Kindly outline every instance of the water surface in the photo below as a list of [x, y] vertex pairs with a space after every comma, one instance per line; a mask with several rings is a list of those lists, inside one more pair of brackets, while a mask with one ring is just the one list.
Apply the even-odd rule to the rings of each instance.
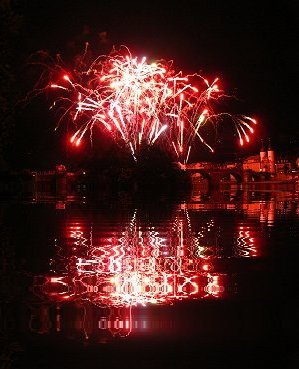
[[139, 204], [123, 201], [104, 203], [87, 202], [84, 198], [64, 200], [50, 199], [46, 201], [30, 199], [22, 201], [1, 203], [1, 352], [2, 368], [86, 368], [146, 367], [265, 368], [278, 363], [281, 368], [298, 368], [298, 342], [293, 337], [298, 327], [298, 294], [296, 285], [298, 248], [298, 192], [253, 192], [195, 193], [185, 202], [173, 203], [160, 199], [149, 204]]

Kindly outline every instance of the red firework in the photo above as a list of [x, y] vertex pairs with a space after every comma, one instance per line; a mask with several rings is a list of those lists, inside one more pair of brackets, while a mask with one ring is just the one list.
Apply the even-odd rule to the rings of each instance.
[[168, 149], [173, 150], [179, 161], [186, 163], [195, 144], [199, 142], [207, 146], [213, 153], [213, 149], [203, 136], [202, 129], [205, 125], [216, 123], [228, 115], [235, 126], [240, 144], [243, 145], [244, 141], [249, 142], [249, 133], [253, 133], [252, 125], [256, 124], [256, 120], [247, 116], [234, 116], [226, 112], [215, 113], [213, 109], [213, 102], [226, 95], [219, 87], [217, 77], [212, 83], [198, 74], [184, 76], [181, 71], [177, 72], [172, 68], [172, 63], [161, 61], [154, 63], [148, 63], [145, 57], [140, 59], [133, 57], [127, 48], [123, 48], [119, 51], [114, 50], [108, 55], [99, 57], [82, 71], [76, 71], [62, 76], [60, 82], [51, 83], [49, 87], [63, 91], [63, 95], [54, 103], [62, 102], [75, 124], [76, 130], [71, 139], [72, 144], [79, 145], [84, 135], [90, 133], [91, 139], [95, 127], [107, 132], [117, 142], [123, 142], [129, 148], [135, 160], [142, 145], [153, 145], [158, 141], [163, 142]]

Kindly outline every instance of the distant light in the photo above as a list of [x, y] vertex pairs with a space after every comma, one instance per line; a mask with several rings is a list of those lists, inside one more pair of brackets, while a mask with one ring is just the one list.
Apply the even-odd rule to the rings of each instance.
[[206, 271], [210, 270], [211, 268], [209, 264], [204, 264], [202, 267], [203, 270]]

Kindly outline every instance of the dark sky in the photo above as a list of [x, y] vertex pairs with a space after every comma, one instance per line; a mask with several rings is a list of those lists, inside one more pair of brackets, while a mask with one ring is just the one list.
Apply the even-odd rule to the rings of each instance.
[[[23, 16], [22, 39], [18, 52], [25, 56], [40, 49], [47, 50], [53, 56], [58, 53], [67, 61], [83, 49], [85, 41], [89, 41], [94, 52], [99, 53], [110, 50], [112, 46], [127, 45], [133, 53], [141, 56], [145, 55], [150, 59], [172, 59], [176, 67], [186, 72], [199, 72], [212, 78], [219, 76], [224, 89], [237, 95], [240, 100], [240, 109], [246, 114], [255, 116], [260, 122], [259, 137], [271, 137], [274, 144], [283, 148], [298, 135], [297, 122], [297, 101], [295, 87], [299, 60], [295, 57], [297, 46], [297, 29], [299, 9], [297, 1], [199, 1], [142, 1], [138, 2], [120, 1], [93, 1], [89, 0], [73, 1], [42, 1], [28, 0], [16, 2], [16, 9]], [[47, 152], [60, 152], [63, 143], [62, 132], [58, 133], [51, 130], [55, 125], [55, 116], [47, 110], [45, 101], [38, 100], [26, 107], [24, 114], [24, 128], [18, 134], [22, 136], [26, 132], [28, 139], [28, 144], [20, 143], [20, 152], [24, 151], [23, 158], [27, 157], [28, 165], [47, 159]], [[256, 145], [252, 144], [248, 150], [255, 151]]]

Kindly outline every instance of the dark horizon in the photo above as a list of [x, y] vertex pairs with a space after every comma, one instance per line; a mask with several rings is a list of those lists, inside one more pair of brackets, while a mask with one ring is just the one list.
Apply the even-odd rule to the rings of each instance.
[[[68, 1], [58, 2], [45, 0], [41, 3], [37, 1], [9, 1], [14, 14], [21, 17], [17, 36], [5, 45], [11, 56], [10, 61], [16, 83], [23, 95], [33, 88], [40, 71], [26, 64], [32, 54], [42, 49], [54, 57], [57, 53], [71, 66], [73, 57], [83, 51], [85, 42], [89, 42], [91, 50], [96, 54], [108, 53], [113, 46], [127, 45], [136, 56], [146, 56], [151, 60], [173, 60], [176, 68], [186, 73], [202, 72], [203, 76], [214, 78], [219, 76], [224, 89], [239, 99], [234, 103], [242, 113], [256, 117], [259, 123], [254, 141], [246, 148], [239, 148], [223, 128], [223, 135], [215, 139], [217, 154], [211, 156], [206, 148], [200, 145], [191, 159], [196, 160], [222, 159], [226, 156], [237, 157], [256, 154], [260, 146], [260, 139], [271, 138], [272, 144], [280, 153], [298, 147], [298, 128], [296, 127], [295, 96], [292, 91], [296, 73], [296, 61], [293, 50], [295, 41], [298, 6], [294, 1], [269, 5], [262, 3], [235, 4], [228, 2], [213, 3], [192, 1], [179, 3], [168, 2], [161, 4], [157, 2], [143, 3], [138, 6], [128, 2], [103, 1], [73, 2]], [[45, 96], [41, 96], [18, 110], [14, 133], [8, 156], [13, 167], [46, 167], [78, 155], [74, 150], [65, 146], [67, 126], [54, 132], [58, 117], [49, 109], [49, 99]]]

